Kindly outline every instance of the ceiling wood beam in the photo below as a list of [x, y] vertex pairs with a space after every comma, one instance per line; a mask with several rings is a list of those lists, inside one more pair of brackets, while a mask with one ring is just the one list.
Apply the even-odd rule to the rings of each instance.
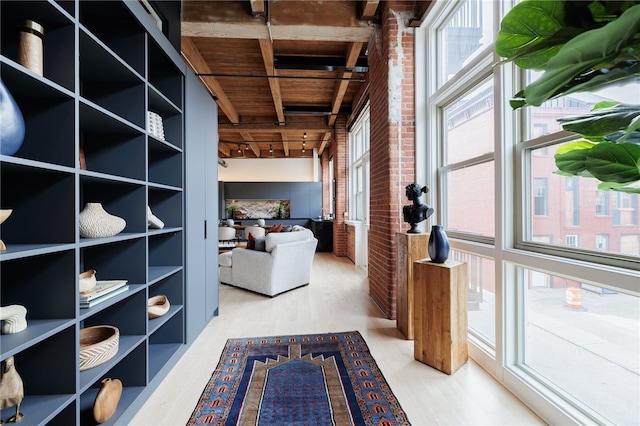
[[265, 0], [250, 0], [251, 10], [253, 16], [263, 16], [265, 13]]
[[[200, 77], [203, 83], [216, 98], [217, 104], [227, 117], [233, 123], [238, 123], [240, 120], [238, 112], [216, 78], [212, 77]], [[186, 37], [181, 37], [181, 48], [183, 56], [192, 69], [194, 73], [210, 74], [211, 70], [191, 39]]]
[[241, 136], [241, 137], [245, 139], [249, 144], [250, 147], [256, 156], [256, 157], [260, 157], [260, 150], [258, 146], [253, 140], [251, 133], [245, 131], [241, 131], [239, 132]]
[[361, 2], [362, 12], [359, 19], [372, 19], [375, 17], [376, 11], [380, 0], [363, 0]]
[[289, 123], [284, 126], [259, 124], [251, 124], [250, 123], [237, 125], [231, 124], [218, 124], [218, 133], [236, 133], [240, 132], [271, 133], [280, 133], [285, 136], [291, 133], [312, 132], [328, 132], [332, 130], [331, 126], [329, 126], [323, 123], [312, 124], [300, 123]]
[[[374, 30], [373, 26], [357, 27], [311, 25], [271, 25], [271, 34], [274, 40], [324, 41], [368, 42]], [[181, 22], [182, 37], [234, 38], [257, 39], [269, 39], [269, 34], [267, 28], [263, 23], [225, 22]]]
[[281, 138], [283, 141], [283, 148], [285, 157], [290, 157], [289, 144], [290, 143], [286, 142], [287, 136], [287, 132], [282, 132], [281, 130], [280, 134]]
[[229, 147], [225, 144], [220, 142], [218, 144], [218, 151], [228, 157], [231, 156], [231, 151]]
[[[341, 80], [336, 85], [331, 108], [332, 115], [328, 119], [329, 127], [334, 125], [349, 84], [349, 80]], [[346, 67], [349, 68], [354, 66], [358, 59], [364, 43], [356, 42], [358, 43], [352, 43], [348, 46], [346, 54]], [[341, 77], [346, 78], [350, 78], [352, 74], [351, 72], [341, 72]]]
[[[274, 52], [272, 43], [266, 39], [259, 39], [259, 43], [263, 60], [265, 67], [266, 74], [270, 76], [277, 76], [277, 71], [274, 65]], [[280, 123], [284, 124], [285, 121], [282, 102], [282, 96], [279, 81], [277, 78], [270, 78], [268, 79], [272, 96], [276, 114]]]
[[331, 135], [331, 132], [326, 132], [322, 138], [322, 141], [318, 150], [318, 155], [322, 155], [322, 154], [324, 150], [328, 146]]

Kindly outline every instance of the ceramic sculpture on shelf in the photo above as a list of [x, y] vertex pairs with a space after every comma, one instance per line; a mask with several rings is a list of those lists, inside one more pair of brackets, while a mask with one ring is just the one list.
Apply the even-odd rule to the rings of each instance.
[[147, 206], [147, 211], [148, 227], [151, 228], [160, 229], [164, 228], [165, 225], [163, 221], [153, 214], [149, 206]]
[[15, 368], [13, 355], [9, 357], [0, 363], [0, 409], [3, 409], [15, 406], [16, 408], [15, 414], [7, 422], [18, 422], [23, 419], [23, 415], [20, 411], [20, 405], [24, 397], [24, 388], [22, 379]]
[[25, 125], [23, 116], [16, 102], [0, 78], [0, 154], [10, 156], [16, 153], [22, 145], [25, 134]]
[[85, 207], [79, 215], [80, 232], [80, 236], [86, 238], [97, 238], [114, 236], [121, 232], [126, 227], [126, 221], [122, 218], [112, 215], [105, 211], [101, 203], [87, 203]]
[[122, 394], [123, 386], [121, 380], [117, 379], [106, 378], [101, 381], [101, 387], [96, 396], [93, 408], [93, 414], [94, 418], [97, 423], [102, 423], [108, 420], [115, 413]]
[[25, 20], [19, 28], [19, 41], [17, 62], [37, 74], [43, 77], [43, 45], [44, 27], [38, 23], [32, 20]]
[[170, 303], [166, 295], [158, 295], [152, 297], [148, 299], [148, 318], [153, 319], [157, 318], [167, 313], [170, 307]]
[[264, 226], [266, 222], [265, 221], [263, 218], [259, 218], [257, 221], [258, 225], [260, 226]]
[[79, 292], [86, 292], [92, 289], [96, 286], [97, 282], [96, 275], [97, 271], [92, 269], [81, 273], [79, 276]]
[[406, 186], [406, 195], [409, 200], [412, 201], [412, 204], [403, 206], [403, 213], [404, 221], [410, 224], [411, 228], [406, 233], [421, 233], [417, 226], [421, 222], [429, 218], [434, 213], [434, 209], [421, 202], [420, 197], [422, 193], [426, 193], [430, 190], [425, 186], [422, 186], [416, 183], [413, 183]]
[[0, 319], [3, 323], [1, 328], [2, 334], [14, 334], [24, 330], [27, 328], [27, 323], [26, 319], [27, 309], [21, 305], [7, 305], [9, 306], [0, 307]]
[[[12, 211], [11, 209], [0, 209], [0, 224], [1, 224], [11, 215]], [[2, 241], [0, 238], [0, 251], [5, 250], [6, 250], [6, 246]]]

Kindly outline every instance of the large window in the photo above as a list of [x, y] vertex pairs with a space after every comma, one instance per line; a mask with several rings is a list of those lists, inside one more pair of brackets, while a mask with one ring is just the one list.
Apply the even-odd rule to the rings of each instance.
[[369, 109], [367, 105], [349, 132], [349, 150], [350, 176], [349, 180], [350, 184], [350, 212], [349, 219], [364, 222], [368, 222], [369, 208], [369, 199], [368, 194], [369, 180], [368, 176], [369, 150], [369, 130], [370, 132]]
[[[613, 99], [637, 104], [640, 83], [614, 93], [578, 93], [546, 102], [540, 107], [513, 111], [508, 100], [537, 74], [519, 71], [512, 63], [499, 64], [492, 45], [500, 22], [511, 2], [487, 0], [467, 0], [456, 2], [435, 2], [418, 35], [417, 59], [423, 65], [425, 75], [418, 77], [425, 113], [416, 118], [425, 122], [426, 158], [421, 159], [437, 200], [436, 221], [445, 225], [455, 259], [465, 262], [469, 271], [468, 298], [470, 355], [525, 401], [539, 410], [538, 414], [550, 423], [640, 424], [639, 396], [640, 384], [640, 210], [638, 195], [600, 190], [595, 179], [566, 177], [556, 173], [554, 154], [560, 145], [578, 138], [562, 130], [556, 119], [586, 112], [598, 101]], [[636, 98], [619, 98], [633, 93]]]

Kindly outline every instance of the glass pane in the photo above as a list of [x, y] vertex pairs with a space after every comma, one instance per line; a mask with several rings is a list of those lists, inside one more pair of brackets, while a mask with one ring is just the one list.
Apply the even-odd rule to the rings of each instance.
[[640, 213], [639, 196], [635, 194], [628, 194], [612, 191], [599, 191], [597, 187], [598, 181], [594, 179], [560, 176], [553, 173], [556, 169], [554, 158], [555, 151], [560, 145], [531, 150], [531, 195], [529, 208], [531, 220], [526, 229], [526, 240], [562, 246], [636, 256], [640, 256]]
[[640, 303], [637, 297], [539, 272], [524, 269], [525, 323], [524, 364], [579, 401], [586, 407], [604, 416], [607, 424], [632, 425], [640, 424], [640, 412], [637, 407], [640, 396]]
[[452, 171], [446, 175], [446, 229], [493, 237], [495, 233], [494, 190], [494, 161]]
[[486, 0], [465, 0], [445, 25], [438, 33], [439, 43], [439, 55], [441, 59], [443, 78], [439, 78], [442, 83], [448, 81], [485, 47], [493, 41], [493, 30], [492, 7], [494, 2]]
[[495, 263], [493, 259], [489, 259], [466, 253], [452, 250], [450, 258], [458, 261], [467, 263], [467, 267], [469, 280], [468, 295], [468, 323], [470, 331], [495, 348]]
[[463, 97], [443, 110], [446, 126], [445, 145], [445, 164], [451, 164], [482, 155], [494, 151], [494, 119], [493, 96], [493, 86], [492, 81], [488, 81], [470, 92], [464, 94]]

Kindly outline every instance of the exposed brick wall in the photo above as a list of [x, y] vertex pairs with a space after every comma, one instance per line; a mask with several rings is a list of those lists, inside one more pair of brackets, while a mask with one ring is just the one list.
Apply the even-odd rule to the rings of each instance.
[[370, 290], [370, 296], [390, 319], [396, 319], [396, 233], [402, 231], [403, 223], [401, 211], [406, 201], [404, 187], [415, 180], [414, 143], [414, 81], [413, 52], [414, 46], [413, 29], [407, 26], [414, 17], [413, 2], [390, 0], [381, 3], [381, 22], [369, 46], [369, 91], [371, 123], [370, 142], [371, 173], [370, 180], [370, 220], [368, 266]]
[[332, 137], [331, 154], [333, 156], [334, 172], [334, 177], [336, 180], [336, 206], [335, 217], [333, 225], [333, 253], [338, 256], [347, 256], [347, 243], [345, 225], [345, 219], [343, 213], [348, 210], [348, 169], [347, 146], [346, 116], [340, 114], [336, 121]]

